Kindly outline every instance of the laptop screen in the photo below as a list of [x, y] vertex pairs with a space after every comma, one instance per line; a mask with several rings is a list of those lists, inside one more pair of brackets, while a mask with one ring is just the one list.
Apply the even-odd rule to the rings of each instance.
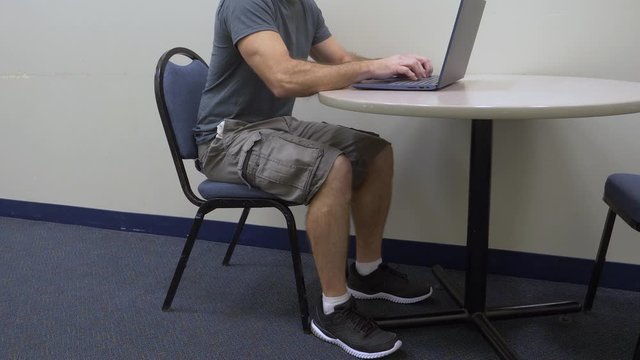
[[462, 0], [459, 8], [454, 27], [443, 64], [443, 68], [441, 69], [439, 87], [448, 85], [464, 77], [481, 20], [486, 0]]

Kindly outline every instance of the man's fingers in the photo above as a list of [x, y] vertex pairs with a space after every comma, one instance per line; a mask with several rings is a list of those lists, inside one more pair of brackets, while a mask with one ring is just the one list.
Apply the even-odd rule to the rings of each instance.
[[427, 76], [427, 71], [423, 65], [417, 58], [413, 58], [412, 60], [411, 58], [407, 65], [413, 72], [418, 78], [423, 78]]
[[419, 56], [413, 55], [406, 55], [402, 57], [403, 65], [409, 67], [418, 78], [423, 78], [427, 77], [431, 75], [432, 70], [430, 62], [427, 58]]
[[414, 72], [409, 67], [400, 65], [396, 70], [396, 74], [397, 73], [400, 75], [402, 75], [412, 80], [417, 80], [418, 78]]
[[426, 63], [423, 65], [425, 68], [426, 72], [426, 76], [428, 77], [432, 75], [433, 71], [433, 67], [430, 60], [427, 59]]
[[380, 66], [379, 71], [375, 71], [373, 78], [384, 78], [393, 75], [400, 75], [413, 80], [430, 76], [433, 70], [430, 60], [424, 57], [413, 55], [396, 55], [391, 57], [379, 60], [378, 64], [382, 65]]
[[415, 57], [419, 60], [425, 70], [426, 74], [427, 77], [431, 76], [433, 71], [433, 67], [431, 61], [427, 58], [420, 56]]

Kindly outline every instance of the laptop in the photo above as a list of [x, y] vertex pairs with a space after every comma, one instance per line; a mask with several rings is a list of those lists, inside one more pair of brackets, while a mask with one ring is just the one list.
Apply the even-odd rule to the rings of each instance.
[[481, 20], [486, 1], [484, 0], [461, 0], [454, 26], [443, 64], [441, 74], [428, 77], [424, 79], [412, 80], [405, 80], [397, 78], [380, 80], [367, 80], [351, 85], [355, 88], [360, 89], [387, 90], [415, 90], [429, 91], [438, 90], [452, 84], [458, 80], [464, 77]]

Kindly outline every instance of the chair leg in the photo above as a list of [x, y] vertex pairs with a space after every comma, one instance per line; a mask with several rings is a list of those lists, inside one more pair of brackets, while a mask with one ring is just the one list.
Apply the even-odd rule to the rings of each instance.
[[640, 337], [639, 337], [636, 344], [635, 351], [633, 356], [633, 360], [640, 360]]
[[278, 207], [286, 219], [289, 238], [293, 265], [296, 284], [301, 317], [303, 331], [308, 334], [310, 333], [310, 325], [308, 305], [304, 277], [302, 269], [301, 259], [296, 227], [294, 218], [289, 208], [285, 206]]
[[584, 301], [583, 310], [586, 311], [590, 311], [592, 307], [603, 268], [606, 259], [606, 255], [608, 248], [616, 216], [615, 212], [613, 210], [609, 209], [602, 235], [596, 259], [591, 278], [590, 279], [586, 296]]
[[243, 211], [240, 219], [237, 225], [232, 239], [228, 246], [227, 251], [223, 260], [223, 266], [228, 266], [231, 257], [234, 251], [236, 245], [238, 241], [243, 228], [250, 211], [250, 207], [245, 207]]
[[167, 311], [170, 309], [171, 305], [187, 263], [205, 214], [204, 212], [198, 211], [193, 222], [177, 266], [170, 286], [165, 298], [162, 308], [163, 311]]

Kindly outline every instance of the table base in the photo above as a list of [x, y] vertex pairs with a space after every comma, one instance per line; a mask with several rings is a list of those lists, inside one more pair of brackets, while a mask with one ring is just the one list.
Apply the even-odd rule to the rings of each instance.
[[412, 326], [461, 322], [472, 322], [481, 332], [485, 338], [492, 346], [501, 359], [517, 359], [516, 354], [510, 349], [505, 341], [489, 320], [506, 319], [578, 312], [582, 310], [581, 304], [576, 302], [563, 302], [504, 307], [491, 309], [486, 307], [486, 288], [488, 261], [492, 160], [493, 119], [474, 119], [471, 123], [471, 137], [469, 179], [469, 192], [467, 230], [467, 264], [463, 296], [448, 278], [444, 270], [438, 266], [434, 266], [434, 274], [459, 306], [457, 310], [422, 315], [380, 319], [375, 319], [380, 326], [387, 327]]
[[469, 322], [474, 324], [490, 344], [501, 359], [518, 359], [517, 355], [510, 349], [507, 343], [489, 320], [500, 320], [571, 313], [583, 311], [580, 302], [570, 301], [490, 308], [473, 313], [466, 309], [460, 292], [449, 278], [442, 266], [433, 266], [433, 273], [451, 297], [461, 307], [457, 309], [406, 316], [376, 318], [375, 320], [380, 327], [389, 328], [408, 327]]

